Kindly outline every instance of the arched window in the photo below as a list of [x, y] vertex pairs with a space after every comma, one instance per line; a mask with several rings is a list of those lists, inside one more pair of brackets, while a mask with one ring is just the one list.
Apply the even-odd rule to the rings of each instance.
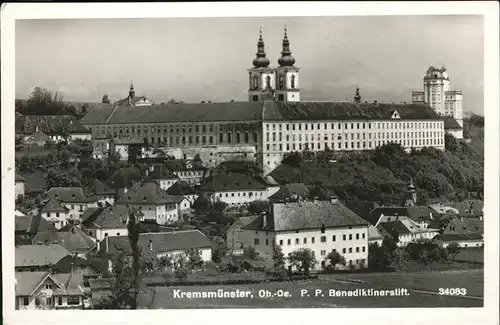
[[253, 78], [253, 89], [258, 89], [258, 77], [255, 75]]
[[284, 89], [284, 78], [285, 77], [281, 76], [279, 78], [279, 87], [280, 89]]
[[291, 87], [292, 89], [295, 88], [295, 77], [296, 79], [295, 75], [292, 75], [291, 78]]

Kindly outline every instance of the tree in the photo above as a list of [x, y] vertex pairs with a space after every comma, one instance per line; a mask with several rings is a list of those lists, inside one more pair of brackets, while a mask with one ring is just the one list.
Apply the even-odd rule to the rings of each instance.
[[296, 151], [295, 152], [287, 153], [284, 154], [284, 159], [283, 157], [282, 163], [293, 167], [298, 167], [301, 165], [302, 161], [302, 157], [300, 153]]
[[225, 242], [221, 239], [216, 239], [213, 246], [212, 251], [212, 258], [213, 262], [218, 263], [220, 263], [225, 256], [227, 255], [228, 249], [228, 248]]
[[196, 249], [189, 249], [185, 251], [185, 253], [187, 257], [187, 266], [191, 269], [199, 269], [203, 267], [204, 262], [201, 256], [199, 251]]
[[244, 249], [243, 255], [251, 259], [255, 259], [257, 256], [255, 247], [251, 246], [249, 246], [245, 248]]
[[139, 290], [139, 276], [140, 260], [139, 262], [140, 255], [139, 244], [138, 242], [139, 238], [139, 234], [138, 230], [136, 226], [136, 218], [137, 210], [128, 207], [128, 215], [129, 219], [127, 224], [128, 236], [132, 252], [132, 258], [133, 284], [134, 292], [131, 307], [131, 309], [137, 309], [137, 297]]
[[385, 251], [383, 246], [379, 246], [377, 242], [370, 244], [369, 247], [368, 262], [369, 268], [377, 269], [378, 268], [382, 268], [382, 269], [386, 268], [390, 265], [391, 261], [390, 262], [389, 254]]
[[346, 265], [346, 261], [344, 257], [337, 252], [336, 250], [332, 250], [326, 257], [325, 260], [329, 261], [332, 268], [335, 269], [337, 264]]
[[253, 201], [248, 204], [247, 207], [248, 212], [255, 215], [259, 215], [268, 210], [269, 206], [269, 201], [259, 200], [255, 201]]
[[460, 249], [461, 249], [458, 243], [456, 242], [451, 242], [447, 247], [448, 254], [451, 256], [453, 263], [455, 260], [456, 256], [460, 253]]
[[279, 269], [281, 269], [285, 267], [285, 263], [284, 254], [282, 251], [281, 246], [280, 246], [275, 243], [273, 243], [273, 264], [274, 268]]
[[193, 160], [193, 162], [194, 162], [201, 165], [203, 163], [199, 153], [197, 154], [196, 154]]
[[307, 248], [302, 248], [292, 252], [288, 258], [291, 265], [295, 266], [299, 271], [303, 271], [304, 275], [308, 275], [311, 268], [313, 268], [318, 263], [314, 255], [312, 250]]

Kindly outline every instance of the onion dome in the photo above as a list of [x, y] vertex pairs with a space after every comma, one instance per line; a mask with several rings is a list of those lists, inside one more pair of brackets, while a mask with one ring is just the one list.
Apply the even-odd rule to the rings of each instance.
[[264, 67], [268, 67], [270, 63], [269, 59], [266, 58], [266, 54], [264, 50], [264, 42], [262, 38], [262, 30], [260, 30], [260, 34], [257, 46], [258, 50], [256, 54], [257, 57], [253, 60], [253, 63], [254, 67], [259, 68]]
[[287, 30], [285, 26], [284, 36], [282, 44], [282, 50], [281, 54], [282, 56], [278, 59], [278, 63], [281, 67], [292, 66], [294, 65], [295, 61], [295, 60], [291, 55], [290, 47], [290, 43], [287, 36]]
[[356, 103], [360, 103], [362, 98], [361, 98], [359, 90], [359, 86], [358, 88], [357, 86], [355, 96], [354, 95], [354, 100]]

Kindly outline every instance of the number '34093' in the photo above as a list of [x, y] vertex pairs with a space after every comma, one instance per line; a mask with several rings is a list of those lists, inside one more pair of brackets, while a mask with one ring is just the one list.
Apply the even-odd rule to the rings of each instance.
[[451, 295], [458, 296], [465, 295], [467, 294], [467, 290], [464, 288], [439, 288], [439, 295]]

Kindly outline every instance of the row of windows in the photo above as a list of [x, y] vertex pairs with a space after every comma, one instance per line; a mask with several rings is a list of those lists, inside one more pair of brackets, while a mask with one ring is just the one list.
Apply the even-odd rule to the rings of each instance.
[[[51, 297], [49, 298], [42, 298], [36, 297], [35, 300], [35, 305], [39, 307], [42, 303], [42, 299], [44, 300], [44, 304], [48, 306], [52, 306], [54, 301]], [[80, 298], [77, 296], [68, 296], [67, 299], [67, 304], [70, 305], [79, 305], [80, 303]], [[23, 301], [23, 305], [28, 307], [29, 303], [29, 298], [24, 296]], [[57, 300], [57, 305], [61, 306], [63, 303], [62, 297], [58, 297]]]
[[338, 129], [338, 130], [345, 129], [372, 129], [372, 123], [374, 128], [383, 129], [414, 129], [412, 128], [421, 129], [436, 128], [443, 127], [443, 122], [402, 122], [399, 121], [395, 122], [362, 122], [340, 123], [303, 123], [281, 124], [266, 124], [266, 131], [277, 130], [282, 131], [282, 125], [285, 125], [287, 131], [290, 130], [324, 130], [331, 129], [331, 130]]
[[[412, 138], [431, 137], [437, 137], [442, 136], [443, 132], [439, 131], [429, 131], [425, 132], [383, 132], [373, 133], [374, 139], [391, 139], [408, 137]], [[279, 142], [283, 141], [282, 133], [278, 133], [278, 138], [277, 135], [274, 131], [272, 134], [272, 141], [270, 137], [271, 133], [266, 133], [266, 141], [269, 142]], [[355, 139], [359, 140], [362, 138], [364, 141], [366, 138], [371, 139], [372, 137], [372, 133], [359, 133], [355, 134], [350, 132], [351, 141]], [[325, 142], [329, 140], [329, 134], [317, 134], [316, 138], [319, 143], [322, 138]], [[296, 135], [294, 134], [291, 136], [292, 142], [298, 141], [302, 141], [303, 135], [301, 134]], [[314, 141], [314, 134], [304, 134], [304, 140], [307, 142], [308, 140]], [[342, 140], [342, 134], [330, 134], [332, 140]], [[286, 135], [286, 141], [289, 142], [290, 140], [290, 135]], [[349, 134], [345, 134], [346, 141], [349, 137]]]
[[[353, 142], [343, 142], [343, 149], [342, 146], [342, 142], [332, 142], [329, 147], [331, 149], [336, 149], [340, 150], [345, 149], [373, 149], [379, 146], [390, 143], [396, 143], [400, 144], [405, 147], [410, 146], [439, 146], [444, 144], [444, 139], [419, 139], [417, 140], [398, 140], [388, 141], [386, 140], [369, 142], [359, 142], [361, 141]], [[322, 145], [321, 143], [316, 145], [313, 143], [310, 144], [306, 143], [302, 144], [302, 143], [297, 144], [294, 143], [285, 145], [286, 151], [304, 150], [308, 149], [313, 150], [322, 150], [329, 144]], [[271, 145], [267, 144], [265, 149], [268, 151], [275, 151], [279, 150], [282, 153], [284, 146], [281, 144], [278, 145], [274, 144]]]
[[[196, 125], [186, 125], [154, 126], [114, 126], [100, 127], [96, 126], [94, 130], [95, 130], [96, 135], [103, 134], [127, 134], [135, 134], [140, 135], [142, 131], [145, 134], [152, 133], [150, 134], [159, 133], [157, 134], [164, 133], [199, 133], [216, 132], [216, 125]], [[240, 132], [240, 129], [232, 125], [219, 125], [219, 132]], [[243, 131], [247, 131], [250, 127], [247, 123], [242, 125]]]
[[[231, 193], [225, 193], [225, 197], [236, 197], [234, 196], [241, 197], [241, 196], [245, 197], [247, 196], [247, 192], [240, 192], [236, 193], [237, 195], [233, 192]], [[263, 192], [255, 192], [255, 196], [259, 196], [261, 197], [263, 196]], [[248, 197], [253, 197], [254, 195], [254, 193], [252, 192], [248, 192]], [[223, 197], [223, 193], [219, 193], [219, 198], [221, 198]]]
[[[166, 137], [145, 137], [153, 144], [172, 146], [191, 145], [194, 143], [197, 144], [214, 144], [215, 136], [209, 135], [211, 136], [188, 136]], [[258, 134], [253, 132], [251, 137], [249, 133], [239, 134], [241, 133], [237, 133], [233, 140], [232, 133], [228, 133], [226, 137], [221, 133], [219, 136], [219, 140], [218, 144], [227, 143], [227, 144], [252, 143], [256, 143], [258, 138]], [[118, 136], [115, 132], [114, 137]]]
[[[344, 241], [349, 240], [353, 240], [353, 234], [349, 234], [347, 238], [347, 234], [343, 234], [342, 239]], [[327, 237], [325, 236], [321, 236], [320, 238], [320, 242], [322, 243], [326, 243], [327, 241]], [[308, 238], [304, 237], [302, 241], [303, 245], [308, 243]], [[295, 245], [299, 245], [300, 243], [300, 238], [295, 238]], [[358, 240], [360, 239], [360, 234], [358, 232], [355, 237], [357, 241]], [[311, 244], [315, 244], [315, 237], [311, 237]], [[332, 235], [332, 241], [335, 242], [337, 238], [336, 239], [336, 235]], [[280, 240], [278, 245], [283, 246], [284, 245], [284, 241]], [[287, 241], [287, 245], [291, 245], [292, 241], [293, 240], [289, 239]], [[366, 234], [362, 232], [361, 237], [363, 239], [365, 239]], [[256, 238], [254, 242], [258, 243], [258, 238]]]

